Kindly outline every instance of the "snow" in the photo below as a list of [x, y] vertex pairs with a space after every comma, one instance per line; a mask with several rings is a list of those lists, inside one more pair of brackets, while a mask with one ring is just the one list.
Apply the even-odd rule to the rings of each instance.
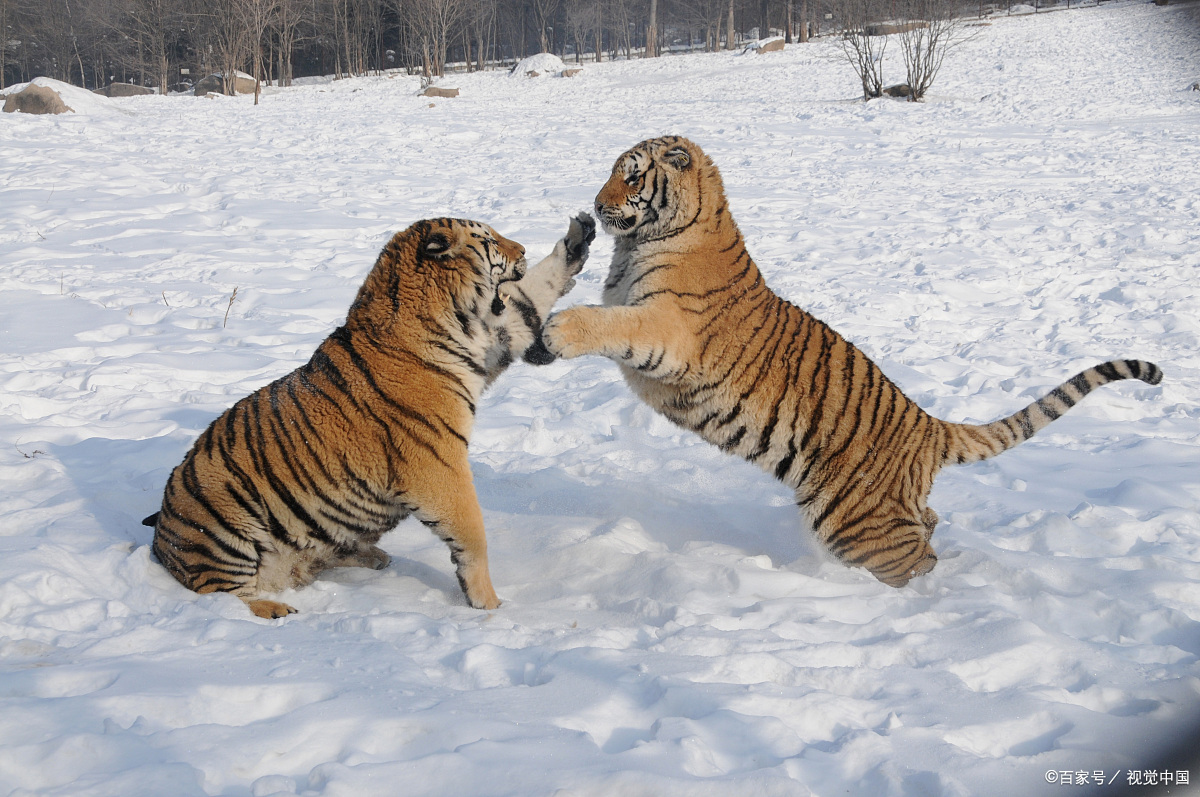
[[516, 78], [528, 78], [530, 72], [536, 72], [538, 76], [557, 75], [565, 69], [565, 64], [558, 56], [548, 53], [539, 53], [525, 58], [520, 61], [509, 70], [510, 76]]
[[[394, 75], [304, 85], [216, 103], [193, 97], [97, 98], [122, 113], [0, 116], [0, 752], [0, 793], [26, 795], [803, 795], [875, 797], [1086, 793], [1058, 782], [1062, 771], [1121, 778], [1154, 769], [1200, 715], [1200, 338], [1200, 94], [1190, 91], [1200, 53], [1196, 6], [1122, 3], [993, 21], [950, 57], [926, 104], [857, 101], [858, 82], [825, 38], [758, 60], [720, 53], [591, 65], [572, 81], [509, 80], [502, 71], [457, 76], [463, 96], [433, 105], [416, 95], [420, 78]], [[420, 218], [448, 214], [485, 220], [541, 258], [598, 191], [618, 154], [641, 139], [667, 132], [695, 139], [722, 167], [732, 209], [769, 284], [855, 341], [922, 406], [944, 419], [987, 421], [1013, 411], [1084, 367], [1115, 356], [1152, 359], [1166, 372], [1162, 385], [1109, 385], [1025, 445], [986, 463], [943, 470], [935, 487], [937, 569], [898, 591], [827, 559], [800, 525], [788, 491], [754, 468], [673, 427], [634, 400], [611, 363], [595, 358], [511, 368], [482, 400], [471, 448], [501, 609], [484, 614], [465, 606], [443, 544], [410, 520], [381, 541], [394, 560], [386, 571], [338, 570], [283, 598], [301, 613], [263, 622], [230, 596], [188, 593], [153, 560], [141, 518], [157, 509], [168, 473], [204, 426], [235, 400], [302, 363], [340, 320], [386, 237]], [[613, 244], [602, 234], [567, 304], [598, 302]], [[889, 50], [886, 80], [904, 75]]]

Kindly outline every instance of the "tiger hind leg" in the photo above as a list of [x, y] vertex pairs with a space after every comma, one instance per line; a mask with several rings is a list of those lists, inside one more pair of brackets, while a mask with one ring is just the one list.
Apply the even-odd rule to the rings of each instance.
[[848, 528], [841, 529], [828, 537], [826, 543], [830, 550], [845, 563], [866, 568], [882, 583], [896, 588], [903, 587], [912, 579], [929, 573], [937, 565], [937, 557], [928, 541], [938, 517], [931, 510], [925, 509], [920, 514], [920, 520], [905, 518], [864, 518]]
[[922, 508], [921, 518], [922, 524], [926, 530], [926, 540], [930, 539], [939, 521], [939, 518], [936, 512], [928, 507]]

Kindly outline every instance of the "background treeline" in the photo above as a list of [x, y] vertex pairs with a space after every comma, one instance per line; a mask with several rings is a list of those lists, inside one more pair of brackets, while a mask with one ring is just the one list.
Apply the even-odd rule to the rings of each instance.
[[125, 81], [168, 90], [213, 73], [233, 74], [235, 69], [286, 86], [295, 77], [314, 75], [358, 75], [400, 67], [434, 78], [448, 69], [481, 69], [506, 64], [536, 52], [552, 52], [568, 60], [590, 61], [691, 49], [719, 49], [739, 45], [744, 39], [775, 34], [801, 40], [819, 25], [835, 18], [837, 0], [0, 0], [0, 87], [44, 75], [89, 88]]

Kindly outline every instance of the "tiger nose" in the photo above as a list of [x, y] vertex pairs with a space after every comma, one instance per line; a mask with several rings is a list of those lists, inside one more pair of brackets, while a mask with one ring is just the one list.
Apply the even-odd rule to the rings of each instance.
[[505, 255], [514, 261], [524, 257], [526, 251], [524, 246], [510, 239], [505, 238], [501, 236], [497, 236], [497, 241]]

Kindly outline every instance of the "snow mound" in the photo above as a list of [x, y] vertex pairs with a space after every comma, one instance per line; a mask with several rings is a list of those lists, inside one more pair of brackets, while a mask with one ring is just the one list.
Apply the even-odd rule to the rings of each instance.
[[120, 113], [129, 114], [127, 110], [120, 108], [108, 98], [85, 89], [60, 81], [45, 77], [38, 77], [29, 82], [14, 85], [0, 91], [0, 96], [20, 92], [30, 85], [40, 86], [56, 92], [71, 110], [78, 114], [86, 115]]
[[565, 69], [565, 63], [558, 57], [549, 53], [540, 53], [525, 58], [516, 64], [510, 71], [510, 76], [524, 78], [532, 72], [536, 72], [538, 76], [550, 74], [557, 75]]

